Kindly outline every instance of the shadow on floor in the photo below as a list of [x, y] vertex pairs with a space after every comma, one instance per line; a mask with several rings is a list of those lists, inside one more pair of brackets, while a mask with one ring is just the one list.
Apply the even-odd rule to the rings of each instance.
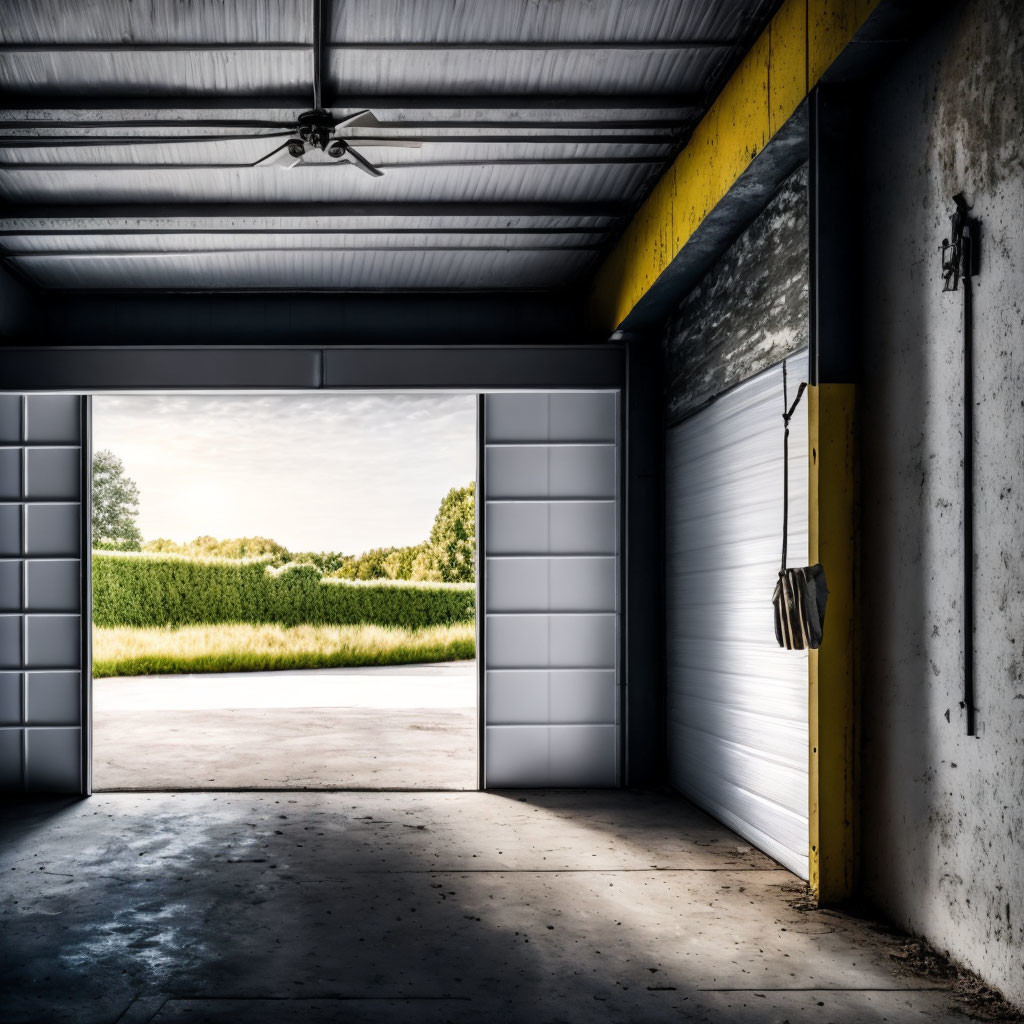
[[356, 793], [104, 794], [41, 817], [28, 802], [1, 809], [0, 892], [8, 908], [0, 944], [4, 978], [0, 1007], [5, 1022], [171, 1022], [470, 1021], [848, 1021], [955, 1020], [944, 988], [894, 977], [888, 938], [849, 918], [805, 914], [789, 904], [799, 886], [792, 876], [678, 797], [664, 793], [575, 791], [538, 793]]

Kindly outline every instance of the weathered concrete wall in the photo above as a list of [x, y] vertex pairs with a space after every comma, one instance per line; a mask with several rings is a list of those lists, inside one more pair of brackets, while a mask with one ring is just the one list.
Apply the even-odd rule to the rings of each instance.
[[[865, 886], [868, 895], [900, 925], [922, 935], [1001, 989], [1013, 1000], [1024, 1004], [1024, 312], [1024, 4], [1011, 0], [968, 0], [939, 22], [873, 87], [865, 120], [865, 342], [862, 395], [864, 438], [864, 823]], [[982, 271], [975, 288], [977, 700], [979, 736], [966, 737], [962, 695], [962, 294], [941, 294], [939, 243], [949, 232], [950, 196], [964, 189], [984, 227]]]
[[775, 198], [680, 304], [668, 323], [663, 342], [666, 368], [667, 423], [671, 425], [731, 387], [780, 362], [784, 357], [807, 346], [808, 271], [807, 170], [805, 165], [792, 174]]

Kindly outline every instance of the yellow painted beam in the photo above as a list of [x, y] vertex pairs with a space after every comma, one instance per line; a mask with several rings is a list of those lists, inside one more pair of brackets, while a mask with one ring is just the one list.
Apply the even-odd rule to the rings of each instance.
[[880, 0], [786, 0], [750, 50], [693, 133], [691, 139], [636, 214], [624, 234], [595, 277], [588, 309], [594, 325], [611, 331], [618, 327], [682, 250], [695, 231], [794, 112], [811, 89], [848, 44]]
[[808, 388], [809, 444], [809, 564], [822, 563], [829, 591], [823, 640], [819, 650], [809, 652], [809, 877], [811, 886], [821, 904], [839, 904], [854, 896], [857, 886], [858, 771], [857, 640], [857, 470], [855, 385], [844, 383], [826, 383]]
[[877, 5], [878, 0], [809, 0], [807, 5], [808, 47], [808, 89], [816, 83], [839, 56]]

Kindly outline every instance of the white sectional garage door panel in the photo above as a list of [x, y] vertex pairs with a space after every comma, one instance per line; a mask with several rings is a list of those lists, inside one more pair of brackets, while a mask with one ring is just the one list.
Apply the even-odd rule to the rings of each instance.
[[88, 649], [82, 624], [88, 625], [88, 602], [84, 589], [83, 540], [88, 534], [87, 511], [88, 399], [77, 395], [21, 395], [2, 392], [0, 396], [0, 790], [78, 794], [90, 790], [84, 747], [88, 740]]
[[[783, 506], [782, 371], [779, 366], [749, 381], [668, 432], [666, 534], [669, 762], [672, 785], [804, 879], [808, 873], [808, 689], [806, 652], [781, 651], [774, 636], [771, 596], [779, 570]], [[790, 426], [790, 565], [805, 564], [807, 552], [807, 419], [805, 398]], [[808, 371], [806, 353], [787, 361], [791, 400]]]
[[540, 393], [487, 395], [484, 400], [483, 557], [484, 786], [615, 786], [619, 775], [618, 688], [619, 632], [618, 395], [603, 393]]

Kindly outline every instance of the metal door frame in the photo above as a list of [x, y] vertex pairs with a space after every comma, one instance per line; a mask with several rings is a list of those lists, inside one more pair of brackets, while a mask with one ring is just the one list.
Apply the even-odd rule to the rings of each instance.
[[[596, 345], [447, 345], [343, 346], [329, 347], [223, 346], [123, 347], [9, 347], [0, 356], [4, 391], [20, 393], [75, 393], [83, 396], [82, 411], [82, 753], [81, 796], [92, 794], [91, 479], [92, 443], [91, 396], [132, 392], [210, 392], [255, 393], [305, 391], [457, 392], [477, 395], [477, 496], [483, 491], [482, 396], [488, 392], [544, 390], [555, 391], [617, 390], [620, 394], [620, 434], [617, 447], [619, 494], [619, 591], [621, 606], [618, 643], [620, 704], [617, 734], [620, 785], [626, 780], [627, 688], [626, 634], [627, 630], [626, 543], [627, 490], [626, 459], [626, 345], [611, 343]], [[484, 780], [484, 679], [480, 670], [486, 643], [481, 598], [484, 576], [480, 544], [486, 509], [477, 501], [476, 659], [478, 668], [478, 790]]]
[[81, 639], [81, 796], [92, 796], [93, 761], [92, 694], [93, 680], [92, 657], [92, 394], [83, 394], [81, 405], [81, 511], [80, 518], [81, 540], [81, 597], [80, 601], [82, 634]]

